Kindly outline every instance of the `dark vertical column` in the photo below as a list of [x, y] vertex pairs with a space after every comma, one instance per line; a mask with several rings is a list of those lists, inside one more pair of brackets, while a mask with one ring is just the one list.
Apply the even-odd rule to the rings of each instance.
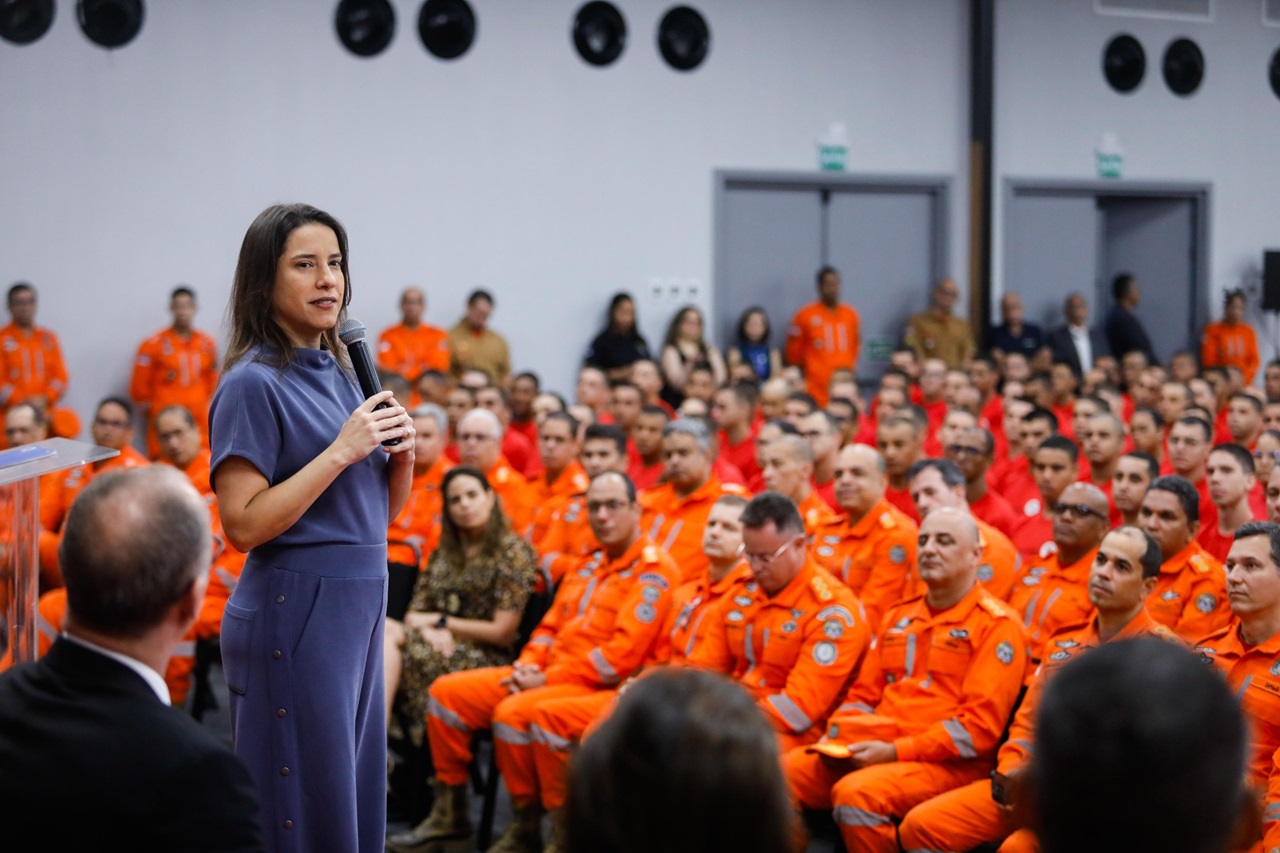
[[969, 207], [969, 316], [972, 330], [981, 350], [988, 345], [987, 332], [991, 324], [991, 282], [993, 167], [994, 116], [995, 0], [970, 0]]

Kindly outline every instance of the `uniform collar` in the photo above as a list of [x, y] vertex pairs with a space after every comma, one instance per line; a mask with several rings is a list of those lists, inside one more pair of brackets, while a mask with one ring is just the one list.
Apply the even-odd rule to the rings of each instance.
[[1097, 555], [1098, 547], [1096, 546], [1074, 563], [1065, 566], [1061, 564], [1060, 553], [1055, 553], [1052, 558], [1057, 566], [1057, 574], [1066, 578], [1083, 580], [1087, 578], [1088, 573]]
[[1202, 548], [1194, 538], [1190, 543], [1162, 564], [1161, 569], [1161, 574], [1175, 574], [1181, 571], [1192, 557], [1202, 552]]
[[717, 583], [710, 583], [709, 578], [704, 578], [703, 584], [712, 595], [718, 597], [735, 587], [750, 582], [753, 577], [747, 564], [744, 559], [732, 569]]
[[758, 587], [758, 598], [765, 603], [782, 607], [791, 608], [800, 600], [804, 589], [812, 582], [818, 568], [807, 555], [804, 565], [792, 580], [774, 596], [768, 596], [762, 587]]
[[616, 559], [610, 560], [606, 552], [601, 552], [603, 560], [596, 570], [598, 572], [611, 573], [625, 570], [638, 561], [642, 556], [645, 549], [649, 547], [657, 548], [648, 537], [642, 534], [628, 548], [625, 552]]
[[862, 518], [850, 526], [850, 534], [856, 538], [864, 538], [878, 522], [881, 516], [890, 509], [891, 505], [886, 498], [881, 498]]

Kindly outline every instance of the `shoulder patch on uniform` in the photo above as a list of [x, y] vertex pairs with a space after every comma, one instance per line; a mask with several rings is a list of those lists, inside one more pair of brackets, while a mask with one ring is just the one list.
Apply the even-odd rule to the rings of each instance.
[[499, 483], [506, 483], [510, 478], [510, 470], [504, 466], [498, 469], [494, 474], [494, 479]]
[[656, 618], [657, 613], [655, 607], [650, 603], [646, 601], [638, 605], [635, 612], [636, 620], [644, 624], [651, 624]]
[[659, 551], [657, 547], [653, 545], [648, 545], [642, 551], [642, 558], [644, 562], [651, 564], [655, 564], [659, 562]]
[[820, 610], [815, 617], [819, 622], [825, 622], [830, 619], [835, 618], [839, 618], [849, 627], [854, 627], [856, 621], [850, 610], [842, 605], [830, 605]]
[[839, 655], [838, 649], [834, 643], [825, 640], [814, 645], [812, 656], [814, 661], [821, 666], [829, 666], [837, 660]]
[[978, 604], [985, 610], [993, 616], [1000, 618], [1008, 618], [1013, 615], [1008, 605], [988, 593], [984, 593], [978, 598]]
[[652, 584], [664, 590], [670, 589], [670, 583], [662, 575], [651, 572], [646, 572], [639, 575], [638, 582], [646, 584]]
[[1061, 651], [1055, 652], [1049, 655], [1049, 659], [1055, 661], [1061, 661], [1069, 659], [1072, 656], [1070, 652], [1063, 650]]
[[1211, 567], [1208, 562], [1202, 555], [1197, 554], [1192, 556], [1188, 561], [1193, 568], [1198, 572], [1204, 574], [1211, 572]]
[[992, 580], [994, 576], [994, 569], [989, 563], [984, 563], [979, 565], [976, 573], [979, 580], [984, 582], [988, 582]]
[[889, 559], [896, 564], [903, 564], [906, 558], [906, 549], [901, 545], [893, 545], [889, 551]]
[[1212, 613], [1216, 609], [1218, 601], [1215, 595], [1204, 593], [1197, 597], [1195, 606], [1198, 611], [1204, 614]]
[[1028, 517], [1033, 517], [1040, 514], [1042, 506], [1041, 501], [1036, 498], [1032, 498], [1025, 503], [1023, 509], [1024, 515]]
[[1015, 651], [1013, 645], [1006, 641], [1002, 641], [997, 646], [995, 654], [998, 660], [1003, 664], [1007, 666], [1012, 664], [1015, 656]]
[[727, 613], [726, 619], [731, 622], [740, 622], [744, 620], [744, 615], [738, 609]]
[[832, 592], [824, 579], [819, 575], [815, 575], [811, 581], [811, 586], [815, 593], [821, 601], [828, 601], [834, 597]]

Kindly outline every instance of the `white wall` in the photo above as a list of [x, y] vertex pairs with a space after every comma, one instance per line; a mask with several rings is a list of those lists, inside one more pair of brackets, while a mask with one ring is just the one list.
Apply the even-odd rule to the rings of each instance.
[[[1267, 83], [1267, 66], [1280, 41], [1280, 29], [1263, 27], [1257, 0], [1218, 0], [1212, 24], [1097, 15], [1088, 0], [997, 0], [996, 116], [995, 170], [998, 190], [1004, 177], [1095, 179], [1094, 149], [1103, 132], [1115, 132], [1125, 150], [1124, 179], [1208, 182], [1212, 185], [1210, 235], [1211, 313], [1219, 317], [1224, 287], [1257, 286], [1263, 249], [1280, 246], [1280, 104]], [[1147, 56], [1147, 73], [1140, 87], [1125, 96], [1110, 89], [1101, 72], [1102, 51], [1112, 36], [1126, 31], [1141, 41]], [[1202, 86], [1189, 98], [1174, 95], [1162, 80], [1161, 63], [1166, 45], [1183, 35], [1198, 42], [1207, 68]], [[1272, 349], [1270, 324], [1255, 309], [1251, 318], [1259, 329], [1264, 360]], [[993, 262], [993, 299], [998, 300], [1001, 282], [1001, 245], [997, 242]]]
[[[577, 0], [472, 0], [480, 30], [473, 50], [452, 64], [433, 59], [417, 41], [417, 0], [393, 0], [400, 26], [389, 50], [369, 60], [349, 55], [332, 32], [333, 3], [310, 0], [151, 0], [140, 38], [114, 53], [93, 46], [78, 30], [71, 0], [60, 0], [53, 31], [29, 47], [0, 43], [0, 259], [0, 284], [28, 278], [41, 294], [39, 322], [60, 332], [72, 372], [69, 400], [86, 421], [97, 398], [124, 390], [136, 342], [167, 323], [166, 294], [179, 281], [201, 294], [200, 326], [218, 333], [239, 243], [249, 221], [270, 202], [304, 200], [334, 212], [350, 231], [354, 314], [374, 329], [395, 321], [398, 290], [411, 282], [427, 287], [429, 321], [451, 326], [469, 289], [486, 285], [498, 296], [493, 325], [510, 338], [518, 368], [538, 370], [551, 386], [571, 390], [573, 369], [617, 288], [643, 294], [650, 279], [711, 280], [713, 169], [809, 170], [816, 168], [815, 137], [834, 120], [848, 123], [852, 171], [956, 174], [951, 258], [958, 278], [965, 272], [966, 3], [917, 0], [697, 0], [713, 31], [708, 63], [689, 75], [670, 70], [656, 53], [653, 34], [667, 0], [616, 0], [631, 26], [628, 47], [617, 65], [592, 69], [575, 56], [568, 34]], [[675, 305], [641, 302], [642, 331], [656, 344]], [[797, 270], [797, 286], [811, 288], [812, 270]]]

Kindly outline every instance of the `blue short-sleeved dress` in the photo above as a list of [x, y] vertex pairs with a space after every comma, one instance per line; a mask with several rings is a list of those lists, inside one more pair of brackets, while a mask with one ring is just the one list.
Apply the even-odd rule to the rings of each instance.
[[[382, 644], [387, 576], [388, 479], [386, 454], [378, 450], [345, 470], [286, 532], [250, 552], [239, 581], [225, 609], [221, 638], [223, 667], [229, 691], [234, 750], [250, 767], [262, 804], [262, 826], [269, 851], [383, 851], [385, 837], [386, 745]], [[282, 370], [254, 359], [261, 351], [252, 351], [223, 376], [210, 409], [211, 472], [230, 455], [246, 458], [274, 485], [290, 477], [330, 445], [364, 396], [328, 350], [298, 349], [295, 362]]]

